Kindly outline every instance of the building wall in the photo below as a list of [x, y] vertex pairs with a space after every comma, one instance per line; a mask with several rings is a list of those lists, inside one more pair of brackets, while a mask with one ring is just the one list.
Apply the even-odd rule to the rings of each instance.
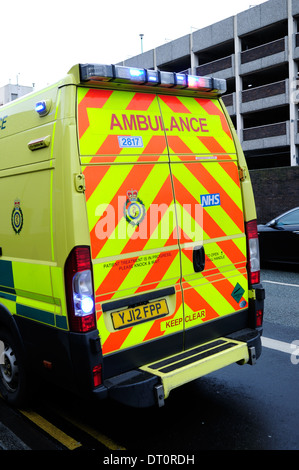
[[199, 75], [207, 75], [226, 79], [228, 91], [223, 98], [238, 134], [250, 169], [258, 169], [276, 167], [295, 166], [299, 164], [299, 124], [298, 117], [299, 83], [298, 71], [299, 59], [299, 0], [270, 0], [245, 11], [170, 42], [122, 62], [123, 65], [157, 69], [177, 72], [186, 71]]
[[24, 86], [11, 84], [8, 84], [0, 88], [0, 106], [1, 106], [7, 103], [23, 96], [33, 91], [33, 87]]
[[250, 170], [255, 196], [259, 223], [267, 222], [284, 211], [299, 205], [299, 118], [298, 114], [299, 90], [299, 0], [270, 0], [231, 17], [196, 31], [191, 34], [162, 45], [153, 50], [124, 61], [123, 65], [157, 69], [176, 72], [183, 72], [225, 78], [227, 82], [227, 93], [222, 97], [235, 126]]
[[299, 166], [294, 167], [286, 167], [257, 170], [252, 170], [250, 173], [256, 204], [258, 223], [266, 223], [282, 213], [288, 210], [299, 206], [298, 192], [299, 184]]

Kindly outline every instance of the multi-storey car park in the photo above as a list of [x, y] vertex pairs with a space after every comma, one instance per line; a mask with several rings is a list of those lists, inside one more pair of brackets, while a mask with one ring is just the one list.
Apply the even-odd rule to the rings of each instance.
[[175, 72], [188, 71], [194, 74], [227, 79], [227, 91], [223, 99], [235, 126], [249, 166], [255, 194], [259, 219], [263, 222], [298, 204], [299, 158], [298, 154], [299, 140], [299, 122], [298, 118], [299, 84], [298, 70], [299, 56], [299, 0], [270, 0], [233, 16], [123, 61], [122, 65], [142, 67]]

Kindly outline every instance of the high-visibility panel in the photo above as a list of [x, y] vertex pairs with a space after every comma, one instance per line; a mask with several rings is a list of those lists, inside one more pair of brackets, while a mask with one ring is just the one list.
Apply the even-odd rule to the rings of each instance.
[[201, 161], [206, 154], [212, 154], [209, 159], [218, 160], [236, 158], [236, 152], [229, 127], [218, 100], [214, 99], [182, 97], [164, 95], [166, 96], [159, 96], [159, 101], [168, 143], [170, 157], [172, 161], [176, 161], [175, 155], [180, 155], [180, 160], [197, 161]]
[[[78, 124], [79, 146], [86, 187], [85, 193], [92, 253], [98, 325], [104, 354], [111, 353], [183, 330], [183, 310], [180, 283], [180, 259], [173, 192], [166, 140], [157, 98], [153, 94], [87, 89], [78, 89]], [[106, 303], [162, 289], [175, 286], [175, 293], [167, 296], [161, 303], [150, 302], [148, 309], [119, 307], [112, 311], [101, 308]]]
[[[228, 124], [217, 100], [182, 97], [165, 96], [160, 98], [162, 115], [167, 137], [175, 198], [177, 206], [179, 228], [181, 235], [179, 242], [181, 250], [182, 284], [184, 300], [185, 330], [219, 317], [230, 314], [248, 307], [248, 287], [246, 267], [246, 241], [244, 232], [243, 211], [242, 201], [236, 157], [236, 152]], [[193, 250], [203, 246], [205, 255], [205, 269], [200, 272], [195, 272], [193, 257]]]
[[[167, 156], [167, 149], [163, 127], [162, 119], [157, 98], [154, 94], [146, 93], [78, 88], [78, 125], [79, 147], [81, 157], [86, 156], [93, 156], [92, 162], [103, 161], [104, 156], [112, 156], [112, 158], [107, 158], [106, 161], [113, 162], [127, 161], [126, 156], [134, 161], [134, 156], [139, 162], [148, 160], [147, 155], [151, 156], [150, 161], [156, 161], [158, 155], [159, 161], [167, 161], [167, 157], [162, 160], [161, 155]], [[83, 158], [83, 162], [89, 161]]]
[[[78, 88], [78, 132], [81, 161], [86, 183], [86, 199], [93, 261], [98, 323], [103, 349], [106, 354], [187, 329], [246, 308], [248, 303], [246, 263], [246, 242], [244, 233], [243, 212], [237, 165], [236, 152], [228, 124], [217, 100], [133, 92]], [[149, 321], [146, 312], [128, 308], [120, 308], [118, 314], [101, 309], [105, 303], [169, 287], [175, 286], [175, 294], [166, 298], [169, 313]], [[202, 246], [205, 251], [205, 269], [201, 272], [195, 272], [193, 261], [193, 249]], [[161, 307], [157, 305], [150, 305], [154, 313]], [[137, 317], [143, 319], [139, 324]]]

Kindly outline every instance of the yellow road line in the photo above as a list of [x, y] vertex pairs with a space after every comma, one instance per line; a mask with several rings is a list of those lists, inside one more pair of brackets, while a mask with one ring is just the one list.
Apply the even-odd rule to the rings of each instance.
[[73, 450], [77, 448], [82, 446], [82, 444], [66, 434], [48, 421], [38, 414], [32, 411], [20, 410], [19, 411], [26, 417], [51, 436], [55, 439], [61, 443], [70, 450]]
[[127, 449], [119, 445], [106, 436], [89, 426], [72, 418], [68, 417], [70, 416], [63, 415], [63, 417], [71, 423], [90, 435], [92, 437], [111, 450], [125, 450]]
[[[82, 446], [82, 444], [69, 436], [37, 413], [33, 411], [29, 411], [20, 409], [18, 410], [27, 418], [63, 445], [70, 450], [73, 450], [77, 448]], [[126, 450], [126, 448], [120, 445], [119, 445], [109, 438], [91, 427], [85, 424], [66, 415], [60, 410], [56, 410], [59, 414], [62, 417], [98, 441], [106, 447], [111, 450]], [[1, 400], [2, 398], [1, 394], [0, 396]]]

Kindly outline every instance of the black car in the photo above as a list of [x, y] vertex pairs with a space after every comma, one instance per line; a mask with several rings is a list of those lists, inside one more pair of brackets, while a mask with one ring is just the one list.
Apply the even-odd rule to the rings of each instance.
[[264, 225], [258, 225], [259, 242], [261, 263], [271, 262], [280, 263], [286, 263], [299, 264], [299, 207], [296, 207], [280, 215], [266, 224]]

